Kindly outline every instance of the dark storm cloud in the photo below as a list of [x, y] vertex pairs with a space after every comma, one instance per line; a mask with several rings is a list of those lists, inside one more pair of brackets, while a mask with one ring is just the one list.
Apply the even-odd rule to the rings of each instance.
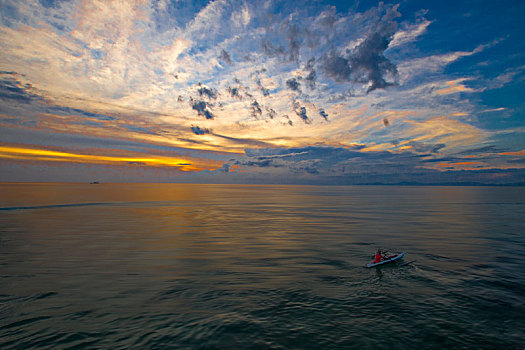
[[196, 100], [190, 99], [190, 104], [193, 110], [197, 111], [197, 112], [199, 116], [203, 116], [207, 119], [213, 119], [214, 117], [209, 108], [211, 105], [208, 103], [204, 101], [200, 100]]
[[291, 78], [286, 81], [286, 84], [291, 90], [301, 92], [300, 88], [300, 84], [296, 78]]
[[191, 126], [191, 130], [197, 135], [202, 135], [210, 133], [210, 130], [206, 128], [201, 128], [198, 126]]
[[226, 51], [227, 50], [222, 49], [221, 54], [220, 52], [219, 59], [220, 59], [226, 63], [229, 64], [233, 63], [232, 62], [230, 54]]

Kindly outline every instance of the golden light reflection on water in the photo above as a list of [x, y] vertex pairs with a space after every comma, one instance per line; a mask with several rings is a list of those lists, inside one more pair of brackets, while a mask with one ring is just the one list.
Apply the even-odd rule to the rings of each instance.
[[[193, 288], [234, 291], [259, 289], [308, 288], [323, 297], [347, 297], [345, 289], [334, 291], [333, 286], [319, 281], [336, 275], [350, 285], [358, 286], [371, 277], [363, 266], [376, 248], [407, 251], [406, 261], [416, 260], [421, 269], [418, 277], [444, 284], [454, 283], [457, 273], [491, 261], [505, 252], [508, 246], [503, 245], [497, 250], [492, 237], [503, 234], [494, 230], [500, 223], [501, 210], [509, 211], [500, 204], [523, 202], [523, 189], [476, 187], [386, 187], [376, 186], [348, 187], [163, 184], [0, 184], [1, 208], [20, 206], [33, 209], [0, 211], [0, 229], [15, 239], [9, 241], [9, 254], [27, 270], [35, 271], [35, 283], [26, 286], [28, 294], [50, 283], [46, 273], [57, 270], [72, 275], [74, 283], [91, 286], [89, 290], [75, 290], [76, 298], [90, 300], [97, 291], [140, 290], [155, 293], [151, 286], [176, 289], [183, 281], [191, 281]], [[419, 287], [417, 293], [429, 295], [436, 292], [431, 284]], [[60, 276], [51, 283], [64, 284]], [[477, 271], [477, 277], [491, 271]], [[513, 221], [517, 214], [510, 212]], [[61, 204], [86, 204], [68, 206]]]
[[[31, 210], [10, 219], [24, 218], [20, 225], [27, 226], [30, 231], [41, 231], [49, 234], [66, 229], [89, 232], [89, 236], [110, 235], [116, 232], [142, 251], [159, 252], [166, 255], [166, 264], [173, 259], [186, 259], [218, 262], [232, 258], [232, 254], [239, 258], [279, 259], [291, 252], [305, 252], [328, 248], [335, 244], [364, 244], [363, 248], [372, 251], [378, 246], [407, 251], [411, 255], [424, 250], [436, 255], [457, 258], [469, 257], [490, 253], [490, 248], [483, 237], [487, 234], [486, 219], [494, 214], [479, 206], [479, 202], [490, 201], [492, 192], [499, 191], [499, 196], [513, 197], [513, 191], [507, 188], [465, 187], [355, 187], [267, 186], [168, 184], [0, 184], [0, 207], [52, 206], [43, 210]], [[89, 206], [53, 208], [57, 205], [83, 203]], [[286, 268], [291, 271], [300, 265]]]
[[[317, 249], [337, 236], [345, 242], [368, 242], [373, 250], [377, 246], [404, 249], [431, 250], [436, 253], [460, 257], [466, 254], [479, 254], [479, 246], [472, 246], [483, 230], [481, 215], [490, 215], [476, 206], [492, 188], [469, 187], [355, 187], [263, 186], [168, 184], [1, 184], [1, 207], [26, 207], [86, 203], [92, 206], [61, 209], [62, 224], [71, 226], [72, 231], [79, 223], [86, 222], [97, 235], [107, 225], [112, 225], [112, 230], [129, 232], [130, 239], [141, 242], [141, 249], [155, 251], [171, 247], [186, 257], [205, 256], [212, 260], [235, 252], [242, 256], [277, 257], [284, 252]], [[45, 221], [49, 227], [39, 225], [42, 230], [56, 231], [57, 222]], [[45, 215], [36, 210], [28, 215]]]

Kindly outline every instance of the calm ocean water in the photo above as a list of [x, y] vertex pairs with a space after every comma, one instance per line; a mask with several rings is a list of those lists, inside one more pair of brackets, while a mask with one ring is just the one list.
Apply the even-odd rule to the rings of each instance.
[[[347, 187], [149, 184], [0, 184], [0, 349], [69, 349], [76, 348], [131, 349], [525, 349], [525, 188], [495, 187], [413, 187], [373, 186]], [[363, 268], [377, 248], [408, 252], [402, 264], [375, 269]]]

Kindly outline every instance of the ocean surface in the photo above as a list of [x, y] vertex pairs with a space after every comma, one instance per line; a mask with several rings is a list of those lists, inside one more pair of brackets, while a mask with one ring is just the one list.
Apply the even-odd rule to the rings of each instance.
[[[525, 349], [525, 187], [450, 187], [374, 186], [336, 187], [173, 184], [0, 184], [0, 349], [412, 349]], [[400, 264], [378, 268], [364, 269], [377, 248], [408, 253]]]

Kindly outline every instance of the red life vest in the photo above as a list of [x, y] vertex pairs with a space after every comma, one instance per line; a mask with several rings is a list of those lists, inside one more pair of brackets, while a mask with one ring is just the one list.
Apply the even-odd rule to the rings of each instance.
[[377, 253], [376, 252], [374, 263], [377, 263], [382, 261], [382, 257], [381, 254]]

